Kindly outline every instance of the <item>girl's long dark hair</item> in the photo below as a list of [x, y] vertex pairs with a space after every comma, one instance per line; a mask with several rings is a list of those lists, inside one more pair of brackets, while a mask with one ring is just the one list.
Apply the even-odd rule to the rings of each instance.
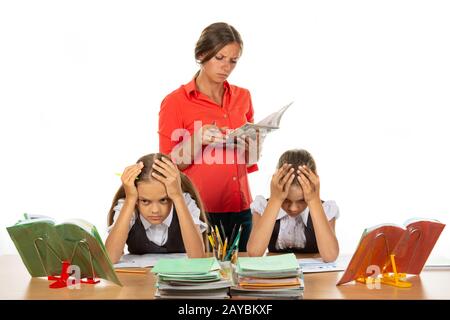
[[[153, 178], [151, 175], [153, 171], [153, 164], [156, 159], [161, 160], [164, 158], [171, 159], [164, 154], [158, 153], [146, 155], [138, 159], [136, 163], [142, 162], [144, 166], [143, 167], [141, 172], [136, 179], [135, 184], [139, 183], [141, 181], [147, 181]], [[192, 198], [196, 203], [200, 211], [200, 220], [207, 224], [208, 222], [202, 201], [195, 187], [189, 178], [184, 174], [180, 171], [181, 183], [181, 187], [183, 192], [189, 193]], [[126, 196], [125, 191], [122, 185], [117, 191], [113, 198], [112, 202], [107, 218], [107, 225], [109, 226], [113, 224], [115, 211], [114, 212], [114, 207], [116, 206], [119, 199], [124, 199]], [[203, 239], [204, 237], [205, 247], [208, 248], [206, 241], [206, 232], [204, 232]]]

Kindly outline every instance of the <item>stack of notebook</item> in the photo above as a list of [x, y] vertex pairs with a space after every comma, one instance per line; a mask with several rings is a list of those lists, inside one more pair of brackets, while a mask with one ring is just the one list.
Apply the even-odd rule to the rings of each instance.
[[296, 258], [294, 254], [286, 254], [261, 257], [239, 257], [234, 273], [234, 283], [230, 291], [232, 296], [260, 298], [281, 299], [302, 299], [304, 287], [303, 275]]
[[231, 279], [222, 271], [216, 258], [202, 258], [190, 259], [186, 258], [174, 259], [161, 259], [157, 262], [152, 271], [157, 277], [155, 297], [167, 299], [225, 299], [229, 298], [229, 289], [232, 284]]

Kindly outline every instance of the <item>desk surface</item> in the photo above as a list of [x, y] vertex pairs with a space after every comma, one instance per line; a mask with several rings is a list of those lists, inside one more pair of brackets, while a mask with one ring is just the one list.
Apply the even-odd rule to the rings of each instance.
[[[19, 256], [13, 255], [0, 256], [0, 299], [94, 299], [154, 299], [154, 289], [155, 277], [151, 272], [144, 274], [117, 273], [124, 287], [121, 287], [107, 281], [102, 280], [99, 284], [93, 285], [81, 284], [81, 289], [48, 289], [49, 281], [45, 278], [31, 278], [23, 264]], [[419, 277], [414, 275], [408, 279], [413, 284], [412, 288], [404, 289], [389, 286], [381, 285], [381, 289], [368, 289], [364, 284], [352, 283], [340, 286], [335, 285], [343, 272], [334, 272], [307, 274], [304, 275], [305, 284], [304, 299], [426, 299], [450, 299], [450, 291], [448, 287], [450, 280], [450, 270], [424, 270]], [[312, 255], [298, 255], [299, 258], [312, 257]]]

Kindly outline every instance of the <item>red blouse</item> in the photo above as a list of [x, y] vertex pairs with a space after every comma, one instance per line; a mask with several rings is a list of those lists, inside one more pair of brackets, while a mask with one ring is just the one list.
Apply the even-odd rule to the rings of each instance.
[[[225, 80], [224, 85], [223, 107], [219, 106], [205, 95], [196, 90], [195, 79], [169, 94], [162, 102], [159, 114], [159, 145], [161, 153], [170, 154], [172, 150], [179, 142], [183, 141], [183, 137], [175, 135], [175, 140], [171, 138], [175, 129], [185, 129], [192, 135], [194, 131], [194, 121], [201, 121], [200, 126], [213, 123], [220, 127], [237, 128], [248, 122], [253, 122], [253, 109], [250, 94], [248, 90], [231, 85]], [[236, 148], [217, 148], [212, 151], [210, 146], [203, 146], [201, 155], [183, 171], [193, 182], [200, 194], [207, 212], [238, 212], [248, 209], [252, 200], [247, 173], [258, 170], [256, 163], [250, 167], [238, 160]], [[216, 159], [220, 161], [211, 161], [211, 156]]]

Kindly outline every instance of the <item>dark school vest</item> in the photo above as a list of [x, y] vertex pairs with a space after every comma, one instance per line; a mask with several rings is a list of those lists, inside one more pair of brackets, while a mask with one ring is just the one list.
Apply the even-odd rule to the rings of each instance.
[[173, 215], [171, 223], [168, 229], [168, 234], [166, 243], [162, 246], [159, 246], [148, 239], [145, 229], [141, 221], [140, 216], [138, 216], [128, 235], [127, 242], [128, 250], [130, 254], [164, 253], [182, 253], [186, 252], [182, 238], [178, 217], [175, 208], [173, 208]]
[[287, 248], [282, 250], [276, 249], [276, 244], [280, 228], [280, 219], [276, 220], [274, 228], [271, 236], [270, 241], [268, 246], [269, 252], [290, 253], [319, 253], [317, 244], [314, 228], [312, 221], [311, 215], [309, 213], [307, 223], [304, 230], [306, 239], [304, 248]]

